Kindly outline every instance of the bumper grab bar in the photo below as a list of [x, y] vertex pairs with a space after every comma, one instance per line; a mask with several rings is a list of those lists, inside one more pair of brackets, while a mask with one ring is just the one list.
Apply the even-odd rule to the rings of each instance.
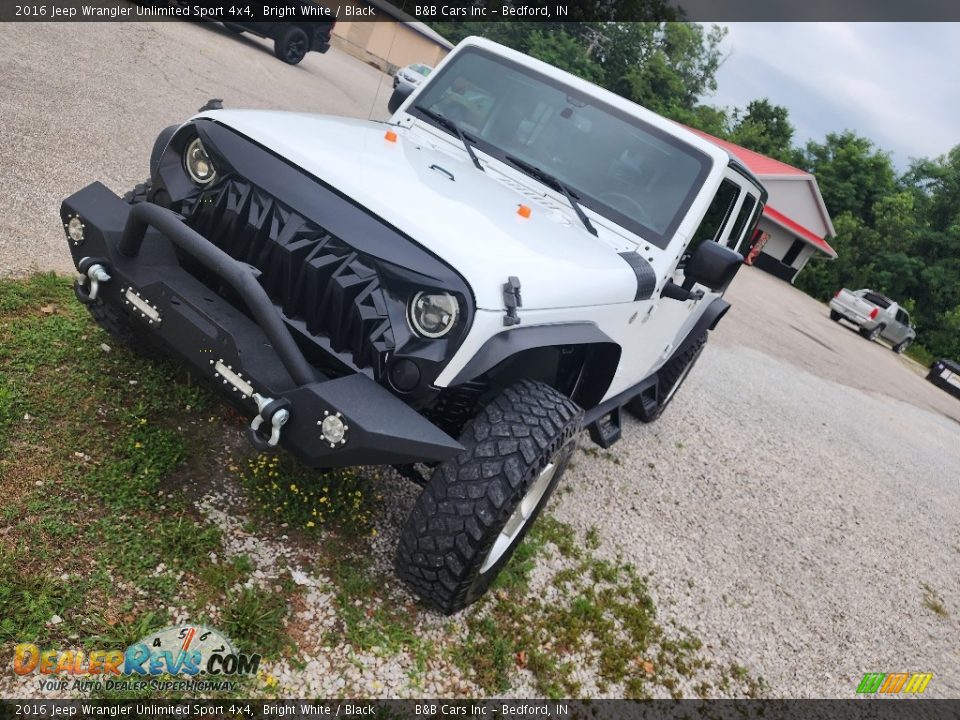
[[144, 202], [134, 205], [130, 210], [118, 248], [122, 255], [133, 258], [139, 254], [148, 226], [154, 227], [178, 247], [228, 283], [242, 298], [292, 378], [299, 385], [307, 385], [317, 380], [317, 374], [305, 358], [266, 292], [259, 283], [248, 266], [236, 260], [185, 224], [175, 212], [152, 203]]

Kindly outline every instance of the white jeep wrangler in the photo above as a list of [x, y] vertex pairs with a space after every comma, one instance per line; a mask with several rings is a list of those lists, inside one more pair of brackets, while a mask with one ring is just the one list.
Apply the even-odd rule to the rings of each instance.
[[767, 195], [757, 180], [722, 151], [683, 127], [560, 70], [494, 43], [474, 38], [462, 42], [411, 95], [391, 98], [392, 118], [386, 123], [282, 112], [209, 109], [160, 135], [153, 151], [150, 180], [122, 199], [95, 182], [63, 201], [62, 222], [79, 272], [75, 293], [106, 330], [138, 347], [150, 342], [176, 357], [253, 418], [248, 435], [260, 449], [281, 445], [315, 468], [390, 463], [425, 486], [402, 532], [396, 563], [398, 573], [418, 594], [444, 612], [456, 612], [479, 597], [508, 560], [562, 476], [583, 426], [603, 448], [618, 440], [623, 407], [647, 423], [660, 416], [701, 352], [708, 334], [729, 307], [721, 296], [742, 262], [736, 249], [751, 233]]

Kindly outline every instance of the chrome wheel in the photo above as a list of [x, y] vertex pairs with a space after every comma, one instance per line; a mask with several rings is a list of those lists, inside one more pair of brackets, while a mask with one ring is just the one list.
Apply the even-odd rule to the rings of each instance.
[[497, 563], [504, 554], [512, 545], [538, 507], [558, 468], [558, 458], [561, 452], [558, 452], [534, 481], [500, 532], [480, 569], [481, 574], [486, 572]]

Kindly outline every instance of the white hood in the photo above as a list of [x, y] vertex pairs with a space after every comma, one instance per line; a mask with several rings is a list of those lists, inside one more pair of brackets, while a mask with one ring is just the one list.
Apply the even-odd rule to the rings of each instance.
[[[466, 158], [444, 152], [420, 141], [407, 129], [361, 120], [274, 111], [233, 110], [202, 113], [264, 146], [337, 189], [418, 242], [463, 275], [474, 292], [478, 308], [499, 311], [503, 306], [502, 286], [511, 275], [520, 278], [524, 310], [631, 302], [636, 292], [636, 275], [618, 252], [635, 247], [601, 226], [599, 238], [592, 236], [578, 221], [571, 222], [567, 213], [553, 209], [553, 201], [544, 198], [542, 203], [496, 179], [494, 172], [482, 173]], [[517, 214], [519, 204], [531, 206], [531, 217], [523, 218]], [[387, 129], [399, 135], [395, 143], [384, 139]]]

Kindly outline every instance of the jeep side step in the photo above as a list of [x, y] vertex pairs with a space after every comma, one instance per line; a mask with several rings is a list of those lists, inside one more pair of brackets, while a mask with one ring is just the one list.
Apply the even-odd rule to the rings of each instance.
[[622, 412], [625, 405], [635, 398], [640, 397], [645, 409], [651, 413], [655, 412], [657, 404], [657, 373], [653, 373], [642, 381], [586, 412], [584, 423], [589, 432], [591, 440], [602, 448], [607, 449], [620, 439], [622, 434]]
[[611, 411], [605, 416], [599, 418], [588, 426], [588, 430], [592, 441], [603, 449], [608, 449], [621, 438], [622, 432], [622, 407], [618, 406]]

